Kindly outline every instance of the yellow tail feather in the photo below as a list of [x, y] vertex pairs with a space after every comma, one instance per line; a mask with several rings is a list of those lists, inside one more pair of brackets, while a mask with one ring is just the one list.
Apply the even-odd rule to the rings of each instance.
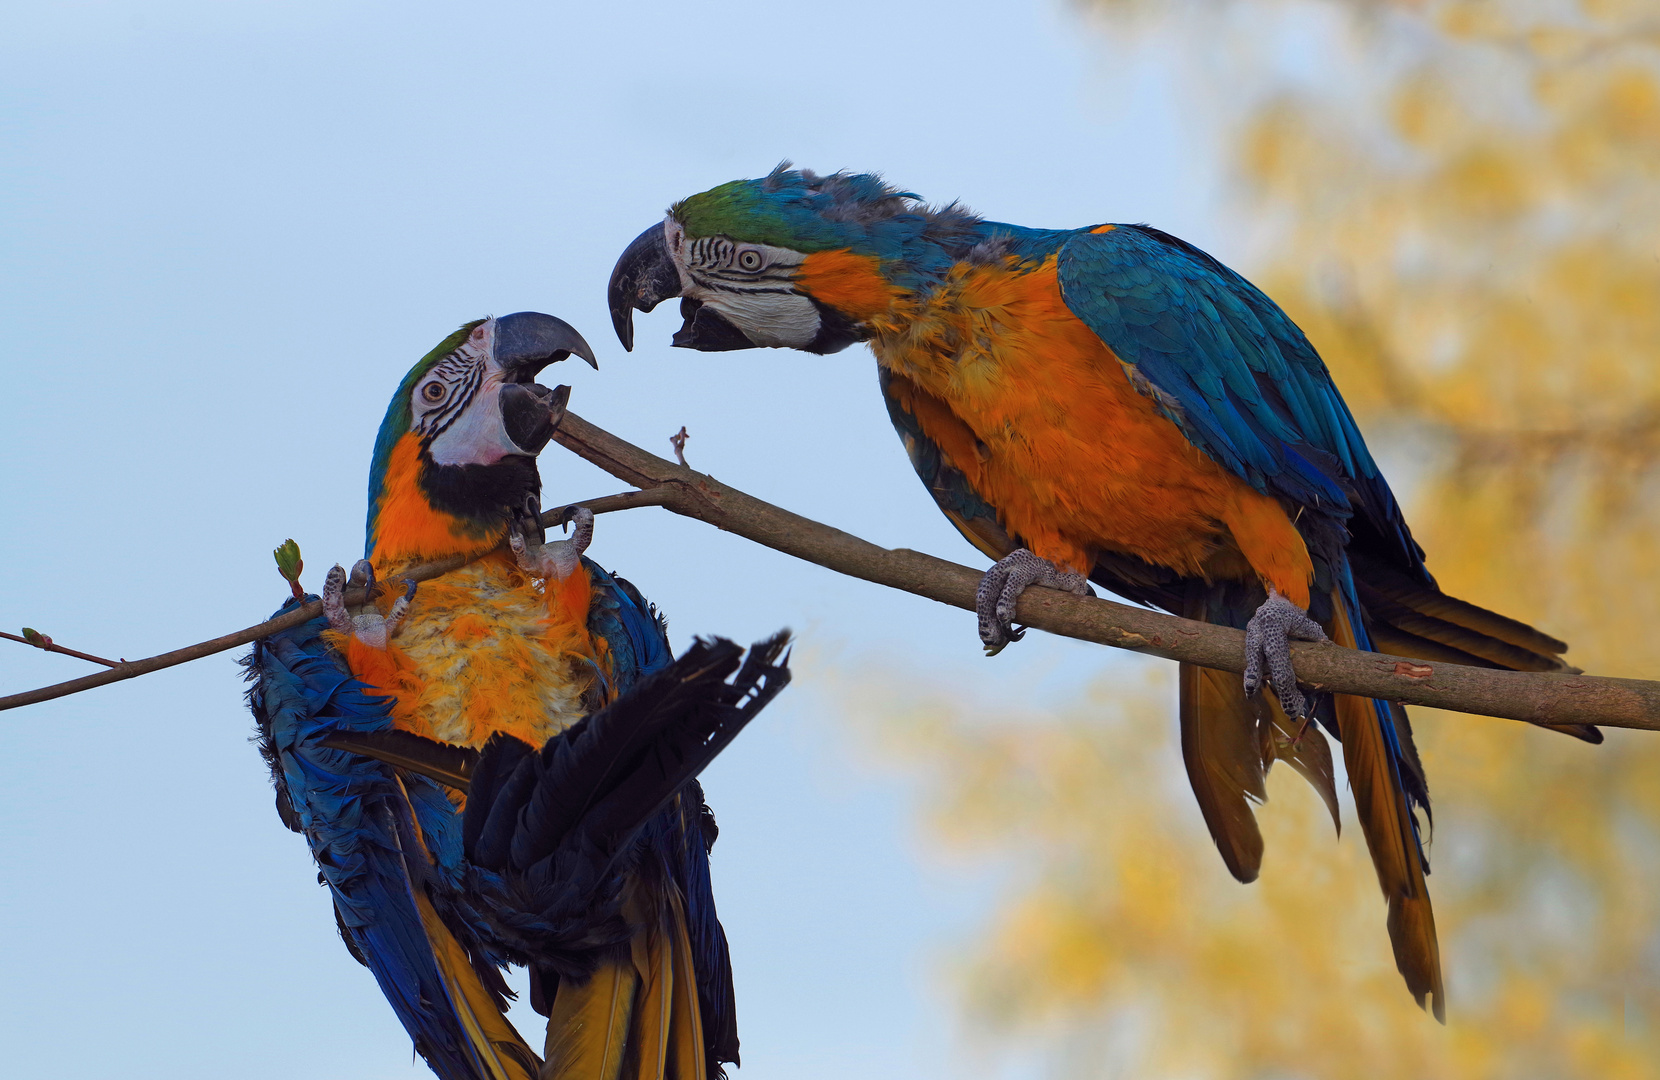
[[660, 885], [667, 897], [645, 897], [645, 886], [636, 879], [624, 907], [624, 917], [637, 928], [626, 957], [602, 965], [586, 983], [562, 979], [549, 1016], [545, 1065], [540, 1080], [706, 1080], [706, 1062], [696, 978], [683, 903], [673, 883]]
[[[490, 1080], [535, 1080], [541, 1062], [501, 1011], [493, 995], [484, 987], [466, 952], [437, 913], [424, 889], [417, 885], [411, 892], [439, 973], [456, 1015], [475, 1054], [488, 1073]], [[415, 849], [402, 851], [404, 859], [424, 859], [428, 864], [434, 863], [401, 778], [395, 778], [402, 797], [395, 805]]]
[[1311, 721], [1294, 721], [1288, 718], [1273, 694], [1259, 694], [1254, 704], [1259, 709], [1263, 719], [1260, 729], [1263, 741], [1262, 757], [1265, 773], [1275, 760], [1283, 760], [1317, 792], [1328, 809], [1337, 833], [1341, 836], [1341, 821], [1334, 767], [1329, 744], [1323, 732]]
[[482, 984], [462, 948], [444, 924], [424, 892], [418, 888], [413, 893], [426, 935], [431, 943], [438, 967], [456, 1013], [478, 1058], [487, 1070], [490, 1080], [535, 1080], [540, 1062], [496, 1005], [494, 1000]]
[[669, 1050], [668, 1075], [679, 1080], [706, 1080], [706, 1053], [694, 965], [684, 905], [677, 889], [671, 887], [669, 921], [674, 971], [674, 987]]
[[640, 979], [631, 959], [604, 963], [584, 982], [562, 979], [549, 1012], [545, 1050], [546, 1062], [539, 1080], [618, 1080], [622, 1071]]
[[1190, 782], [1210, 833], [1230, 872], [1241, 882], [1253, 882], [1259, 874], [1264, 843], [1251, 806], [1266, 799], [1262, 756], [1255, 718], [1236, 675], [1182, 663], [1179, 669], [1179, 715], [1182, 751]]
[[[1399, 790], [1380, 721], [1371, 700], [1347, 695], [1333, 695], [1346, 765], [1361, 827], [1389, 908], [1388, 926], [1398, 970], [1421, 1007], [1429, 996], [1434, 1017], [1445, 1022], [1445, 998], [1433, 913], [1403, 791]], [[1357, 641], [1339, 598], [1334, 596], [1334, 614], [1331, 635], [1336, 643], [1353, 649]]]
[[1325, 804], [1339, 833], [1342, 827], [1331, 752], [1324, 734], [1314, 725], [1291, 721], [1269, 694], [1248, 700], [1237, 675], [1182, 664], [1179, 669], [1180, 726], [1184, 762], [1204, 819], [1231, 873], [1243, 883], [1256, 879], [1264, 847], [1251, 804], [1266, 801], [1265, 775], [1276, 760], [1283, 760], [1312, 786]]
[[631, 1039], [631, 1056], [635, 1066], [628, 1072], [632, 1080], [657, 1080], [665, 1076], [664, 1067], [668, 1053], [674, 985], [673, 956], [659, 915], [635, 936], [632, 943], [632, 959], [641, 981]]

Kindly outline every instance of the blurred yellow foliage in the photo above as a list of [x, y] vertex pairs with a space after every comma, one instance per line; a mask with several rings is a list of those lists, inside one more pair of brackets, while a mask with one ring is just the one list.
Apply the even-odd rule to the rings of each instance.
[[[1433, 569], [1449, 592], [1529, 621], [1572, 642], [1571, 660], [1599, 673], [1660, 677], [1660, 6], [1652, 0], [1354, 0], [1196, 0], [1174, 6], [1100, 0], [1095, 16], [1128, 27], [1178, 17], [1196, 58], [1215, 54], [1256, 13], [1268, 27], [1307, 17], [1326, 29], [1346, 92], [1326, 94], [1247, 60], [1195, 93], [1221, 113], [1248, 102], [1239, 148], [1242, 198], [1268, 238], [1253, 276], [1309, 332], [1393, 476]], [[1275, 770], [1262, 820], [1268, 852], [1259, 884], [1236, 886], [1205, 835], [1179, 767], [1170, 672], [1118, 661], [1086, 700], [1058, 715], [1010, 718], [944, 698], [894, 706], [891, 685], [858, 702], [896, 740], [894, 751], [929, 777], [933, 830], [946, 845], [1010, 862], [1022, 883], [968, 950], [960, 975], [974, 1027], [1051, 1041], [1057, 1074], [1130, 1077], [1603, 1078], [1660, 1076], [1660, 736], [1613, 731], [1600, 749], [1503, 721], [1419, 712], [1417, 728], [1436, 802], [1432, 879], [1450, 990], [1446, 1029], [1416, 1010], [1393, 970], [1376, 883], [1356, 828], [1334, 841], [1320, 802], [1285, 770]]]
[[849, 711], [867, 717], [893, 754], [927, 777], [930, 834], [954, 851], [1005, 864], [1016, 882], [990, 926], [967, 941], [956, 965], [972, 1030], [1044, 1037], [1060, 1075], [1235, 1078], [1632, 1078], [1656, 1076], [1660, 1050], [1660, 965], [1655, 954], [1660, 901], [1660, 757], [1617, 733], [1600, 749], [1500, 720], [1427, 716], [1420, 726], [1437, 790], [1434, 889], [1449, 980], [1449, 1025], [1444, 1029], [1415, 1007], [1395, 972], [1374, 873], [1348, 807], [1340, 840], [1316, 795], [1283, 767], [1270, 773], [1270, 803], [1259, 812], [1268, 851], [1260, 882], [1241, 887], [1224, 870], [1188, 792], [1174, 735], [1172, 674], [1166, 667], [1124, 662], [1075, 705], [1056, 714], [1009, 715], [1008, 709], [969, 707], [943, 689], [937, 699], [907, 699], [907, 680], [856, 680], [863, 689]]
[[1275, 222], [1270, 267], [1257, 278], [1315, 340], [1364, 425], [1428, 450], [1421, 491], [1410, 492], [1413, 525], [1438, 575], [1460, 595], [1543, 625], [1573, 643], [1577, 662], [1609, 674], [1654, 674], [1656, 651], [1643, 630], [1657, 624], [1660, 427], [1660, 4], [1503, 2], [1401, 3], [1354, 22], [1350, 46], [1363, 66], [1355, 79], [1376, 87], [1355, 115], [1296, 93], [1273, 96], [1250, 122], [1242, 146], [1244, 180], [1259, 212]]

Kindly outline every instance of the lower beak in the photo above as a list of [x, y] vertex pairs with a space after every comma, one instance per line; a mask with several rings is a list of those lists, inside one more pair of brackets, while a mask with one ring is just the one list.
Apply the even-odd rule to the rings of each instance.
[[501, 386], [499, 393], [500, 410], [506, 433], [513, 444], [528, 456], [535, 456], [544, 448], [563, 418], [571, 387], [562, 385], [551, 389], [536, 383], [508, 383]]
[[681, 292], [680, 274], [667, 243], [667, 221], [648, 228], [627, 247], [615, 266], [609, 282], [608, 301], [615, 330], [625, 350], [631, 351], [633, 344], [633, 310], [650, 311], [663, 299], [679, 296]]
[[681, 329], [674, 334], [670, 344], [676, 347], [689, 348], [701, 351], [729, 351], [755, 348], [754, 343], [736, 326], [713, 307], [693, 299], [683, 298], [681, 302], [681, 313], [684, 321]]

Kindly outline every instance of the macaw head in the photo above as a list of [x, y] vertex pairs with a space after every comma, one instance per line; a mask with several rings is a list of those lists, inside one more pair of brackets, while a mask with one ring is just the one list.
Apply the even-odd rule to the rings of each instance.
[[540, 481], [535, 458], [552, 436], [569, 394], [568, 385], [550, 389], [533, 381], [541, 369], [574, 353], [598, 368], [591, 349], [575, 329], [556, 317], [533, 311], [470, 322], [450, 335], [409, 370], [390, 403], [377, 438], [369, 483], [367, 556], [380, 567], [406, 560], [489, 550], [504, 538], [510, 520], [537, 513]]
[[950, 264], [954, 250], [974, 242], [979, 219], [954, 205], [931, 211], [913, 194], [897, 190], [870, 173], [819, 175], [785, 165], [761, 179], [732, 181], [674, 204], [664, 221], [645, 230], [624, 252], [610, 278], [609, 303], [616, 331], [626, 349], [632, 349], [634, 309], [649, 311], [665, 298], [680, 297], [684, 325], [672, 338], [673, 345], [705, 351], [781, 346], [821, 354], [836, 352], [871, 335], [874, 325], [898, 300]]

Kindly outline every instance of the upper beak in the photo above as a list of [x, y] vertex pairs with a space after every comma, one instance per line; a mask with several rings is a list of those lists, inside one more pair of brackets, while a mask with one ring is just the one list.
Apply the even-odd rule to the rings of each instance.
[[632, 311], [636, 309], [649, 312], [663, 299], [679, 296], [681, 292], [680, 274], [667, 243], [667, 220], [642, 232], [627, 248], [619, 259], [610, 278], [608, 300], [615, 330], [625, 350], [631, 351], [633, 343]]
[[495, 337], [495, 358], [511, 383], [530, 383], [544, 367], [574, 354], [579, 356], [597, 370], [597, 362], [591, 348], [577, 331], [562, 319], [541, 313], [527, 311], [501, 316], [496, 320]]

